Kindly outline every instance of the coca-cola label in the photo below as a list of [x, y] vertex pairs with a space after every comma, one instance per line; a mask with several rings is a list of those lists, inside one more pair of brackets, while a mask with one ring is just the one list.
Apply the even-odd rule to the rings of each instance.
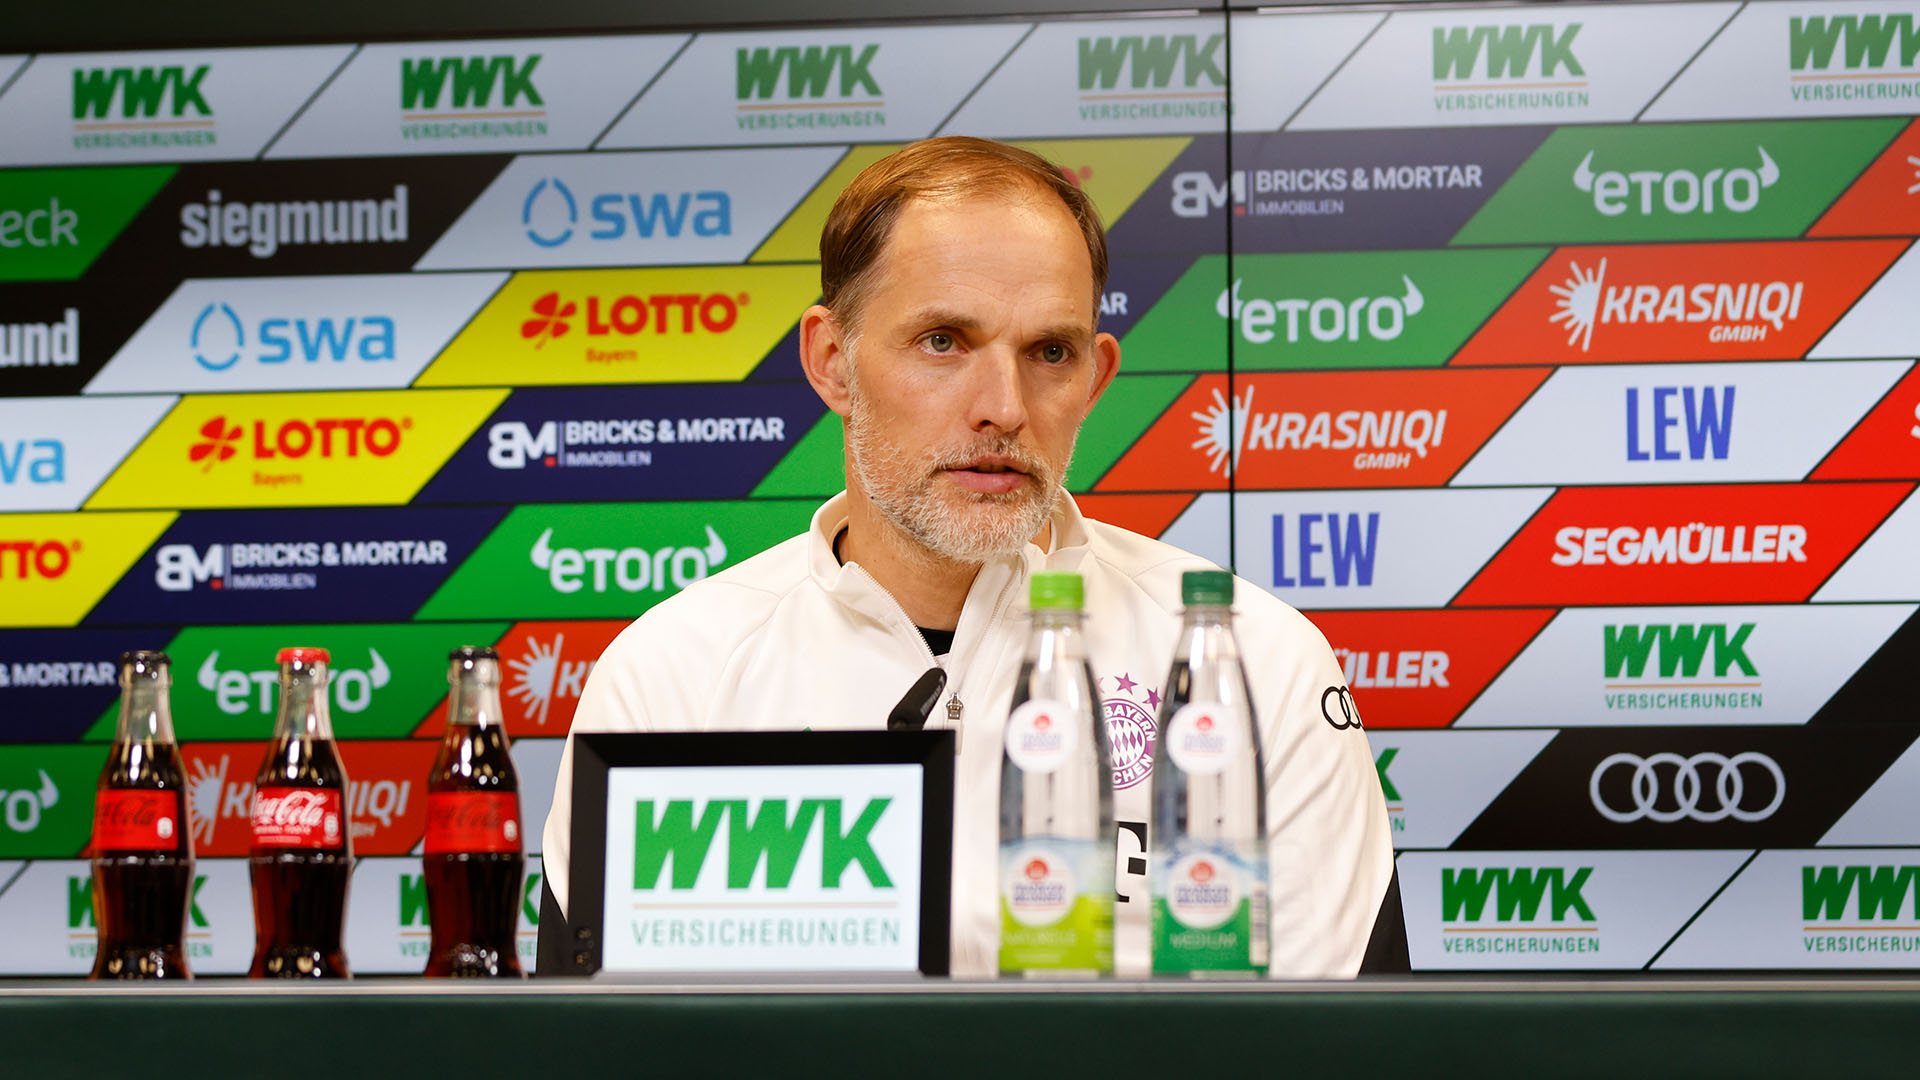
[[253, 803], [252, 822], [252, 846], [255, 850], [266, 848], [338, 849], [346, 846], [347, 834], [341, 791], [334, 789], [291, 787], [265, 787], [257, 790]]
[[482, 792], [442, 792], [429, 794], [424, 845], [425, 854], [493, 852], [518, 852], [522, 850], [520, 818], [517, 793]]
[[185, 824], [181, 817], [178, 791], [142, 789], [110, 789], [97, 792], [92, 846], [95, 851], [115, 850], [172, 851], [181, 846], [180, 834]]

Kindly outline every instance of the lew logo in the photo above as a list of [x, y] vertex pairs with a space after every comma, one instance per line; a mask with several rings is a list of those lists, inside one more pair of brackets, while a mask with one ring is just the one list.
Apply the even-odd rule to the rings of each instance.
[[[858, 94], [878, 99], [883, 92], [869, 69], [881, 46], [876, 42], [857, 48], [851, 45], [736, 48], [736, 96], [739, 101], [767, 101], [775, 98], [810, 99], [822, 105], [837, 72], [837, 93], [840, 98], [851, 98]], [[782, 73], [786, 75], [784, 93], [780, 89]]]
[[1286, 514], [1274, 514], [1272, 525], [1274, 581], [1275, 587], [1327, 587], [1330, 576], [1334, 587], [1371, 587], [1373, 580], [1380, 512], [1341, 514], [1341, 512], [1296, 514], [1295, 564], [1290, 565]]
[[1216, 301], [1216, 314], [1235, 323], [1241, 338], [1251, 344], [1264, 344], [1274, 341], [1281, 331], [1275, 329], [1280, 316], [1285, 315], [1285, 341], [1299, 343], [1303, 327], [1314, 341], [1325, 343], [1362, 340], [1391, 341], [1402, 335], [1407, 320], [1424, 310], [1424, 295], [1407, 274], [1400, 277], [1404, 290], [1401, 296], [1363, 296], [1356, 298], [1286, 298], [1241, 300], [1242, 279], [1235, 279], [1230, 292], [1224, 289]]
[[595, 665], [595, 660], [563, 660], [564, 634], [556, 633], [550, 645], [530, 638], [527, 652], [506, 663], [512, 673], [506, 693], [509, 697], [518, 699], [529, 718], [540, 727], [546, 725], [550, 709], [556, 699], [578, 701], [583, 691], [584, 683]]
[[[808, 880], [817, 875], [821, 889], [839, 889], [846, 872], [856, 864], [871, 887], [889, 890], [895, 886], [871, 844], [870, 835], [893, 800], [884, 797], [869, 799], [845, 829], [842, 799], [800, 799], [790, 813], [787, 799], [737, 800], [708, 799], [696, 820], [693, 800], [670, 800], [658, 809], [651, 799], [636, 802], [633, 889], [657, 890], [670, 866], [669, 889], [686, 890], [697, 888], [717, 836], [722, 837], [725, 889], [788, 889], [805, 859]], [[720, 830], [724, 818], [729, 828]]]
[[[1913, 895], [1920, 906], [1920, 892], [1914, 888], [1920, 877], [1920, 867], [1910, 866], [1802, 866], [1803, 917], [1807, 920], [1897, 920], [1908, 907], [1908, 896]], [[1913, 917], [1920, 921], [1920, 907], [1915, 907]], [[1849, 899], [1855, 901], [1849, 914]]]
[[534, 566], [547, 572], [551, 587], [559, 593], [572, 594], [589, 585], [583, 577], [591, 565], [591, 589], [595, 594], [608, 591], [610, 566], [612, 583], [625, 593], [664, 592], [670, 585], [678, 590], [706, 577], [726, 561], [728, 548], [710, 524], [705, 529], [707, 540], [705, 547], [660, 547], [651, 552], [633, 547], [618, 549], [602, 547], [583, 549], [552, 546], [552, 528], [544, 529], [529, 554]]
[[[198, 670], [196, 681], [201, 688], [213, 694], [216, 706], [226, 715], [239, 715], [251, 711], [260, 715], [272, 715], [276, 709], [278, 690], [278, 670], [221, 670], [218, 665], [219, 650], [210, 652]], [[362, 714], [373, 702], [374, 692], [387, 686], [391, 679], [391, 670], [376, 649], [368, 647], [370, 664], [365, 669], [335, 668], [330, 672], [329, 681], [335, 707], [349, 714]]]
[[[1638, 388], [1628, 387], [1625, 393], [1627, 461], [1640, 461], [1717, 460], [1726, 460], [1729, 452], [1735, 392], [1735, 386], [1721, 387], [1717, 400], [1714, 386], [1652, 387], [1648, 410], [1641, 409]], [[1685, 422], [1685, 455], [1679, 446], [1669, 444], [1669, 430], [1680, 426], [1683, 418]], [[1642, 431], [1650, 431], [1652, 436], [1651, 450], [1644, 444]], [[1673, 413], [1673, 406], [1677, 397], [1682, 407], [1680, 416]]]
[[1581, 867], [1569, 878], [1564, 868], [1443, 868], [1441, 893], [1442, 919], [1446, 922], [1481, 922], [1489, 916], [1488, 905], [1492, 900], [1492, 918], [1498, 922], [1537, 921], [1546, 907], [1552, 922], [1565, 922], [1571, 913], [1586, 922], [1595, 922], [1596, 915], [1581, 893], [1593, 873], [1593, 867]]
[[1606, 678], [1642, 678], [1651, 659], [1657, 654], [1659, 679], [1698, 677], [1709, 650], [1714, 655], [1713, 676], [1723, 678], [1736, 666], [1748, 677], [1757, 677], [1757, 670], [1746, 653], [1746, 643], [1757, 624], [1744, 623], [1729, 636], [1726, 624], [1647, 624], [1606, 625], [1603, 630], [1603, 671]]
[[1777, 184], [1782, 172], [1764, 148], [1756, 145], [1759, 161], [1758, 169], [1744, 167], [1714, 168], [1701, 175], [1687, 169], [1668, 170], [1593, 171], [1594, 150], [1586, 153], [1571, 177], [1577, 189], [1591, 194], [1595, 210], [1607, 218], [1633, 212], [1646, 217], [1659, 210], [1676, 215], [1712, 214], [1724, 209], [1740, 215], [1756, 209], [1762, 191]]

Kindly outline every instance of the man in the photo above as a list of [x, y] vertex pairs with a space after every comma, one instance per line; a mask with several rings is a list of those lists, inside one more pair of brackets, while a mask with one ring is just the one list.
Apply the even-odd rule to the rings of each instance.
[[[572, 731], [882, 729], [890, 708], [932, 663], [946, 669], [951, 693], [933, 726], [957, 726], [951, 968], [957, 976], [994, 973], [998, 949], [997, 818], [1002, 731], [1024, 642], [1026, 581], [1036, 569], [1074, 570], [1085, 576], [1090, 652], [1096, 672], [1158, 682], [1171, 663], [1182, 571], [1211, 565], [1171, 546], [1083, 517], [1061, 486], [1080, 426], [1118, 370], [1119, 342], [1096, 328], [1108, 268], [1104, 234], [1090, 201], [1041, 158], [1001, 144], [963, 137], [919, 142], [865, 169], [837, 200], [821, 236], [822, 302], [801, 316], [801, 359], [809, 383], [844, 421], [847, 489], [818, 510], [808, 532], [687, 589], [637, 620], [606, 650], [585, 687]], [[1405, 969], [1405, 947], [1382, 793], [1364, 734], [1339, 711], [1345, 683], [1325, 640], [1300, 613], [1247, 582], [1239, 582], [1237, 628], [1250, 670], [1267, 767], [1273, 974], [1284, 977], [1350, 976], [1362, 969]], [[1144, 853], [1148, 784], [1115, 791], [1121, 843], [1115, 962], [1123, 975], [1147, 970]], [[545, 836], [545, 866], [552, 897], [565, 907], [572, 743], [569, 739]]]

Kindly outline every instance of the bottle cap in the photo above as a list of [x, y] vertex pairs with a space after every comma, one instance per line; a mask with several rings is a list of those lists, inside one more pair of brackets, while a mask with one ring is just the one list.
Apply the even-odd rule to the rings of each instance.
[[138, 668], [162, 668], [170, 666], [170, 658], [165, 652], [150, 650], [134, 650], [121, 653], [118, 662], [120, 666], [134, 665]]
[[276, 656], [276, 663], [285, 664], [290, 662], [309, 663], [330, 663], [330, 655], [327, 649], [314, 647], [289, 647], [280, 649]]
[[480, 660], [498, 660], [498, 653], [493, 647], [461, 646], [453, 649], [449, 654], [449, 661], [470, 662]]
[[1030, 590], [1030, 607], [1035, 610], [1081, 610], [1084, 600], [1084, 585], [1080, 575], [1072, 572], [1037, 572], [1031, 577]]
[[1234, 589], [1232, 574], [1225, 571], [1188, 571], [1183, 573], [1181, 584], [1182, 603], [1186, 606], [1205, 605], [1231, 605]]

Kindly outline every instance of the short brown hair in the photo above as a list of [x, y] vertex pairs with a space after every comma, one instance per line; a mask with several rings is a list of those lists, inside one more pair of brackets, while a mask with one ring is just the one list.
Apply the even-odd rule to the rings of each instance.
[[1078, 224], [1086, 242], [1094, 280], [1096, 321], [1099, 295], [1104, 291], [1109, 267], [1104, 228], [1090, 199], [1055, 166], [1034, 153], [1001, 142], [965, 136], [949, 136], [919, 141], [865, 168], [838, 197], [824, 225], [820, 243], [822, 302], [850, 332], [857, 325], [875, 267], [903, 208], [915, 199], [945, 201], [972, 197], [1049, 192], [1058, 197]]

